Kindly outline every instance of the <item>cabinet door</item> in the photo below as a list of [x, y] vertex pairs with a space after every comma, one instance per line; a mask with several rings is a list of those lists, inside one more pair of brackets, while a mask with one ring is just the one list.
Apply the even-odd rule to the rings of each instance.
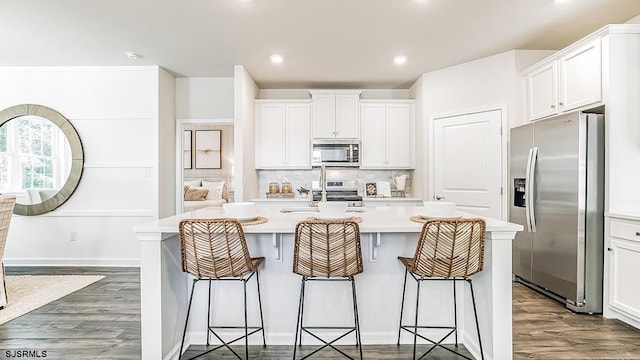
[[334, 95], [313, 95], [313, 138], [334, 138], [335, 134], [336, 104]]
[[528, 102], [528, 114], [529, 120], [533, 120], [558, 113], [557, 76], [557, 68], [556, 61], [539, 69], [528, 75], [526, 79]]
[[615, 238], [611, 238], [610, 243], [610, 252], [609, 297], [610, 306], [615, 308], [635, 317], [640, 319], [640, 289], [637, 285], [638, 264], [640, 263], [640, 243], [635, 243], [624, 241], [620, 241]]
[[414, 131], [412, 131], [412, 105], [408, 104], [386, 104], [386, 161], [385, 166], [392, 168], [411, 168], [413, 164], [413, 138]]
[[282, 167], [284, 165], [286, 144], [285, 137], [285, 111], [286, 107], [285, 104], [261, 104], [259, 109], [260, 113], [258, 120], [259, 122], [257, 138], [259, 139], [259, 143], [256, 154], [256, 168]]
[[286, 151], [286, 155], [284, 163], [286, 167], [310, 167], [310, 149], [311, 145], [310, 138], [310, 114], [311, 112], [309, 104], [288, 104], [286, 108]]
[[601, 76], [602, 72], [601, 63], [601, 55], [600, 38], [566, 55], [559, 60], [559, 74], [560, 78], [559, 83], [559, 107], [560, 111], [567, 111], [598, 102], [602, 100], [602, 91]]
[[385, 141], [386, 137], [385, 120], [385, 104], [363, 104], [361, 110], [362, 114], [361, 133], [362, 136], [360, 154], [361, 168], [380, 168], [385, 166], [386, 162], [386, 145]]
[[359, 138], [359, 95], [335, 95], [335, 137], [345, 139], [355, 139]]

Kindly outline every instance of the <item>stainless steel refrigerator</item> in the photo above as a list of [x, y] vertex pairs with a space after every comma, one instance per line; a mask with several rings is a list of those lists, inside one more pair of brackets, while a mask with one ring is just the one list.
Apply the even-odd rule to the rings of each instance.
[[602, 313], [603, 242], [604, 172], [604, 117], [600, 114], [574, 112], [512, 128], [510, 136], [510, 198], [509, 221], [523, 225], [524, 231], [517, 233], [513, 243], [513, 270], [515, 279], [556, 299], [566, 303], [567, 308], [577, 312]]

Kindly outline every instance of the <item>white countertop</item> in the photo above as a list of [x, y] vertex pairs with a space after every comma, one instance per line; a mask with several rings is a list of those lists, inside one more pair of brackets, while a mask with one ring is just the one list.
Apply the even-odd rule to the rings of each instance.
[[397, 202], [406, 201], [413, 201], [418, 202], [418, 201], [422, 202], [423, 201], [421, 198], [413, 197], [365, 197], [364, 196], [363, 201], [367, 202], [371, 201], [372, 202], [384, 202], [391, 201], [389, 202], [399, 201]]
[[[385, 202], [389, 201], [393, 202], [412, 201], [424, 201], [420, 198], [414, 197], [363, 197], [363, 201], [370, 202]], [[248, 201], [255, 202], [271, 202], [275, 203], [282, 202], [299, 202], [303, 203], [311, 201], [309, 199], [301, 198], [259, 198], [255, 199], [251, 199]]]
[[311, 201], [307, 198], [301, 198], [297, 197], [295, 198], [261, 198], [251, 199], [248, 201], [255, 202], [266, 202], [271, 203], [271, 202], [275, 203], [284, 202], [293, 202], [308, 203]]
[[[417, 215], [422, 211], [423, 207], [408, 207], [401, 206], [397, 207], [365, 208], [365, 212], [348, 213], [363, 219], [359, 224], [361, 233], [419, 233], [423, 224], [409, 220], [411, 216]], [[259, 234], [264, 233], [293, 233], [297, 222], [309, 217], [313, 217], [315, 213], [282, 213], [272, 206], [258, 206], [259, 215], [269, 219], [268, 223], [246, 226], [244, 228], [245, 233]], [[221, 207], [208, 207], [134, 226], [133, 231], [137, 233], [177, 233], [179, 220], [189, 218], [220, 218], [225, 216]], [[495, 219], [481, 217], [473, 214], [459, 212], [455, 215], [466, 217], [480, 217], [486, 221], [488, 232], [504, 231], [509, 232], [522, 231], [523, 226]]]

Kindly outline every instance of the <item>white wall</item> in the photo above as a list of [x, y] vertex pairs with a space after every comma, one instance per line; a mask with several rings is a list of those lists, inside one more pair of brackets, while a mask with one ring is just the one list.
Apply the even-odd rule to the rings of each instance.
[[424, 184], [426, 184], [429, 174], [429, 169], [425, 167], [427, 164], [427, 147], [428, 142], [426, 142], [427, 120], [424, 107], [425, 103], [424, 93], [424, 78], [421, 76], [412, 86], [409, 90], [411, 98], [416, 100], [415, 105], [416, 130], [414, 134], [415, 138], [415, 162], [416, 168], [414, 172], [412, 196], [426, 200], [426, 196]]
[[637, 16], [631, 19], [624, 23], [629, 24], [640, 24], [640, 15]]
[[161, 218], [176, 214], [175, 213], [176, 206], [175, 201], [175, 185], [176, 181], [175, 162], [175, 100], [176, 96], [175, 89], [175, 77], [160, 67], [158, 75], [158, 86], [157, 90], [158, 98], [158, 103], [155, 107], [157, 110], [157, 115], [159, 127], [156, 165], [158, 174], [158, 190], [155, 197], [158, 201], [158, 210], [157, 217]]
[[[234, 120], [234, 78], [177, 78], [175, 82], [176, 86], [176, 93], [175, 100], [177, 128], [179, 132], [189, 129], [211, 129], [222, 130], [223, 162], [221, 170], [209, 170], [183, 169], [181, 165], [175, 169], [177, 181], [173, 186], [180, 192], [182, 188], [182, 179], [198, 177], [205, 178], [230, 178], [235, 161]], [[177, 152], [182, 156], [181, 139], [174, 146]], [[233, 184], [229, 184], [228, 188], [233, 190]], [[182, 201], [181, 193], [178, 199]], [[228, 146], [234, 147], [229, 150]], [[233, 137], [229, 140], [227, 136]]]
[[422, 102], [422, 116], [418, 119], [422, 122], [424, 167], [423, 180], [423, 197], [431, 197], [428, 183], [430, 166], [427, 152], [430, 147], [429, 135], [430, 119], [438, 115], [454, 113], [492, 106], [506, 105], [508, 128], [523, 122], [521, 106], [521, 94], [520, 71], [552, 53], [552, 51], [514, 50], [485, 58], [423, 74], [418, 82], [411, 89], [412, 93], [417, 95], [422, 92], [421, 96], [416, 98], [417, 102]]
[[[40, 104], [55, 109], [69, 119], [77, 129], [84, 147], [85, 165], [82, 178], [73, 196], [62, 206], [50, 213], [38, 216], [13, 216], [5, 253], [5, 261], [8, 265], [19, 264], [76, 265], [138, 265], [139, 245], [132, 231], [132, 226], [152, 220], [166, 212], [173, 200], [164, 198], [163, 191], [168, 191], [165, 182], [174, 182], [171, 173], [166, 170], [172, 163], [173, 146], [166, 146], [171, 132], [168, 122], [173, 121], [173, 77], [157, 66], [139, 67], [0, 67], [0, 108], [26, 103]], [[70, 241], [70, 232], [77, 232], [77, 241]]]
[[234, 78], [176, 78], [176, 110], [175, 114], [177, 119], [232, 119], [234, 115]]
[[235, 105], [234, 121], [235, 129], [234, 134], [236, 147], [235, 148], [235, 174], [234, 185], [235, 193], [234, 195], [235, 201], [246, 201], [258, 197], [258, 175], [255, 169], [255, 106], [254, 102], [258, 95], [259, 89], [250, 75], [243, 66], [237, 64], [234, 68], [234, 97]]
[[604, 69], [609, 75], [605, 77], [604, 93], [606, 130], [606, 166], [608, 170], [608, 177], [606, 188], [608, 194], [605, 206], [605, 212], [618, 213], [637, 213], [640, 208], [640, 189], [637, 185], [640, 171], [640, 34], [610, 34], [608, 38], [608, 44], [603, 47], [608, 55], [604, 62]]

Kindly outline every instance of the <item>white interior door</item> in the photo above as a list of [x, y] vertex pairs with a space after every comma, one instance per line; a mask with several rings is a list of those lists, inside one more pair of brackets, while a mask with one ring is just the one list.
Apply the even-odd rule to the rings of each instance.
[[502, 137], [501, 133], [502, 115], [502, 110], [494, 110], [453, 116], [434, 118], [432, 140], [433, 147], [433, 190], [434, 198], [444, 196], [444, 200], [455, 202], [459, 210], [494, 218], [502, 219], [502, 197], [501, 193], [502, 165]]

